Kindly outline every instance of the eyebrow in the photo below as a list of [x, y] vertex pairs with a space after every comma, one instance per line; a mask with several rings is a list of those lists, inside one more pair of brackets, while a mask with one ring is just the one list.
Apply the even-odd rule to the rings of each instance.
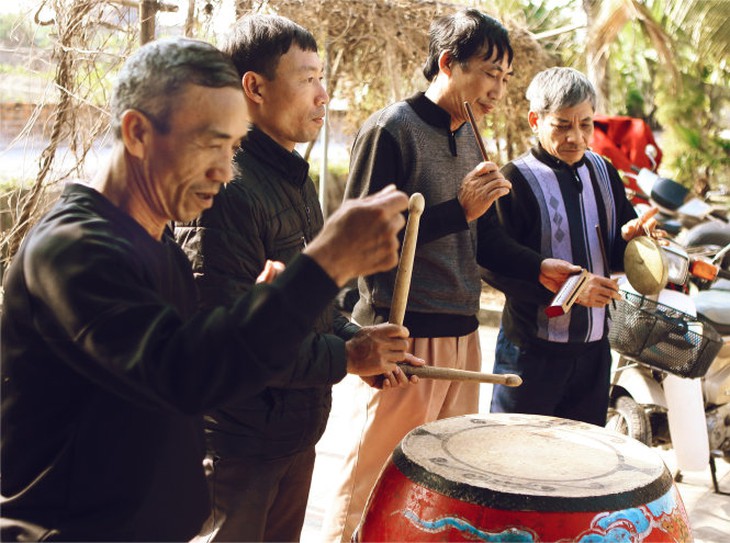
[[308, 64], [298, 67], [297, 70], [299, 72], [318, 72], [323, 71], [323, 67], [322, 65], [312, 64]]
[[[493, 69], [501, 72], [505, 72], [501, 65], [491, 62], [491, 68], [489, 69]], [[510, 76], [514, 75], [514, 70], [510, 67], [509, 71], [506, 72], [506, 75], [510, 75]]]
[[[555, 118], [558, 123], [571, 123], [571, 120], [569, 119], [564, 118], [556, 116]], [[579, 122], [592, 122], [593, 119], [590, 117], [585, 117], [581, 119], [579, 119]]]
[[197, 133], [198, 137], [206, 139], [234, 139], [234, 136], [228, 133], [219, 130], [213, 127], [209, 126], [203, 126]]

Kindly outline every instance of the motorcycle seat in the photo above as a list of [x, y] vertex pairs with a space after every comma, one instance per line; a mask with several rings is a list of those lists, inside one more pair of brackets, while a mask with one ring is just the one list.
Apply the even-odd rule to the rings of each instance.
[[687, 188], [672, 179], [660, 177], [658, 177], [651, 188], [651, 197], [658, 205], [671, 211], [675, 211], [682, 206], [689, 192]]
[[700, 291], [694, 296], [694, 300], [697, 312], [710, 322], [719, 334], [724, 335], [730, 335], [730, 290], [715, 288], [714, 284], [711, 289]]

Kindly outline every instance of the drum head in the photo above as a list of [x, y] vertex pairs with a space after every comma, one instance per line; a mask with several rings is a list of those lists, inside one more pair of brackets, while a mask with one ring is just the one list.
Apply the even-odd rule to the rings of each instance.
[[458, 500], [498, 509], [542, 511], [587, 511], [624, 509], [652, 501], [665, 494], [672, 486], [672, 478], [659, 456], [640, 442], [598, 426], [554, 417], [514, 414], [489, 414], [458, 417], [428, 423], [413, 430], [405, 437], [393, 453], [393, 462], [405, 476], [425, 487]]
[[658, 294], [666, 285], [668, 280], [668, 268], [664, 254], [657, 242], [648, 236], [639, 236], [628, 242], [624, 255], [624, 269], [629, 282], [637, 292], [646, 296]]

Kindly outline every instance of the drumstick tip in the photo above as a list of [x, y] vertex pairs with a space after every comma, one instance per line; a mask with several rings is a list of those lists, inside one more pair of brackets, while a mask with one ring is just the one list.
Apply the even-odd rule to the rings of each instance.
[[505, 377], [505, 383], [503, 383], [507, 386], [513, 387], [520, 386], [523, 382], [522, 378], [518, 375], [514, 374], [506, 374]]
[[425, 199], [421, 193], [416, 192], [411, 195], [409, 200], [409, 204], [408, 208], [409, 214], [419, 214], [423, 212], [425, 208]]

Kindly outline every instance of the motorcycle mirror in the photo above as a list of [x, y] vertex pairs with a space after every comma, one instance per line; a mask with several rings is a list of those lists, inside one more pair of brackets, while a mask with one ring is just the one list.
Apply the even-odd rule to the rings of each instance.
[[656, 162], [656, 158], [658, 154], [658, 149], [652, 144], [650, 143], [645, 146], [645, 154], [649, 159], [652, 165], [652, 170], [655, 170], [657, 166]]

